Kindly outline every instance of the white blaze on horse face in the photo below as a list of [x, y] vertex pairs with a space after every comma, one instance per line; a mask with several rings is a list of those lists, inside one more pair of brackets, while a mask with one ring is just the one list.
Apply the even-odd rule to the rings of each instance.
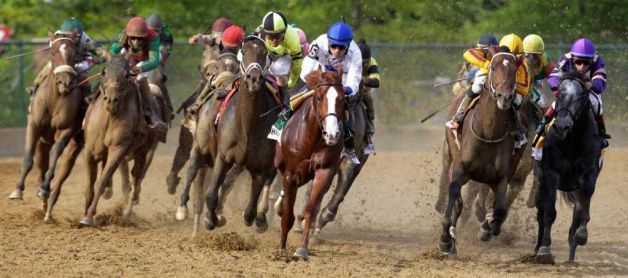
[[64, 43], [60, 46], [59, 50], [61, 54], [64, 61], [68, 60], [67, 59], [66, 44]]
[[326, 96], [328, 109], [327, 114], [325, 118], [325, 128], [326, 134], [325, 139], [328, 144], [332, 143], [336, 143], [337, 138], [339, 134], [339, 127], [337, 117], [330, 115], [337, 115], [336, 110], [335, 112], [336, 106], [336, 100], [338, 96], [338, 92], [332, 86], [327, 92]]
[[503, 64], [504, 67], [508, 68], [509, 62], [508, 60], [503, 60], [502, 64]]

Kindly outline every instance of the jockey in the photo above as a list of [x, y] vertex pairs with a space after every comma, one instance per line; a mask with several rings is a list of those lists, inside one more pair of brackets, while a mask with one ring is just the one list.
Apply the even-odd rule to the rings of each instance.
[[269, 69], [270, 73], [277, 78], [277, 82], [280, 88], [284, 103], [288, 103], [290, 95], [288, 89], [293, 87], [299, 78], [303, 61], [303, 55], [299, 36], [296, 29], [288, 25], [288, 23], [284, 15], [278, 12], [271, 11], [264, 16], [262, 21], [262, 25], [255, 29], [255, 33], [259, 34], [264, 40], [271, 62]]
[[[342, 80], [345, 95], [349, 97], [357, 95], [362, 78], [362, 57], [359, 46], [353, 41], [353, 35], [351, 27], [347, 24], [343, 22], [335, 22], [328, 30], [326, 34], [321, 35], [312, 42], [308, 55], [304, 60], [300, 75], [299, 84], [296, 88], [299, 88], [304, 82], [306, 75], [315, 70], [319, 64], [323, 66], [325, 71], [336, 71], [338, 66], [342, 64], [343, 74]], [[345, 130], [347, 135], [345, 139], [345, 147], [343, 150], [343, 157], [350, 158], [354, 164], [361, 164], [355, 153], [353, 139], [350, 130]], [[290, 107], [288, 106], [280, 115], [277, 122], [272, 128], [280, 131], [274, 133], [271, 129], [270, 139], [279, 140], [281, 132], [279, 127], [282, 128], [290, 114]], [[345, 124], [345, 128], [350, 128]]]
[[218, 18], [212, 25], [212, 33], [209, 35], [201, 34], [197, 34], [193, 36], [188, 39], [188, 43], [191, 45], [195, 44], [199, 44], [206, 45], [214, 47], [219, 47], [223, 33], [226, 28], [232, 25], [231, 21], [226, 18]]
[[[222, 32], [219, 44], [220, 48], [220, 55], [230, 53], [237, 56], [241, 47], [244, 35], [244, 30], [240, 27], [236, 25], [231, 25]], [[227, 96], [228, 92], [223, 86], [216, 85], [227, 81], [222, 78], [223, 74], [219, 74], [214, 78], [209, 78], [212, 80], [211, 84], [206, 84], [192, 105], [187, 108], [189, 115], [194, 115], [204, 102], [206, 101], [208, 94], [217, 88], [222, 87], [217, 96], [217, 100], [222, 100]], [[193, 119], [191, 116], [187, 116], [183, 119], [182, 124], [192, 130], [193, 130]]]
[[[523, 96], [527, 96], [530, 85], [530, 79], [525, 58], [522, 54], [523, 47], [521, 38], [517, 35], [512, 33], [503, 37], [499, 43], [499, 51], [511, 53], [515, 56], [517, 64], [515, 88], [516, 93], [513, 102], [515, 121], [516, 126], [515, 131], [516, 141], [515, 146], [519, 148], [528, 141], [525, 135], [525, 129], [521, 123], [518, 111], [522, 103]], [[481, 93], [489, 71], [490, 61], [493, 55], [488, 55], [484, 58], [478, 55], [478, 51], [472, 49], [464, 53], [464, 58], [472, 64], [481, 67], [475, 76], [472, 86], [463, 99], [453, 119], [445, 124], [452, 129], [457, 129], [463, 120], [464, 112], [472, 100]]]
[[531, 101], [535, 103], [542, 108], [547, 108], [545, 97], [541, 90], [543, 87], [543, 80], [549, 77], [550, 73], [555, 67], [555, 63], [548, 54], [549, 53], [544, 52], [544, 43], [541, 37], [534, 34], [530, 34], [523, 39], [523, 51], [528, 65], [529, 75], [533, 78], [531, 86], [532, 92]]
[[[469, 50], [463, 55], [466, 63], [471, 66], [466, 79], [467, 84], [472, 85], [472, 81], [480, 69], [482, 64], [478, 61], [490, 60], [492, 56], [498, 51], [499, 45], [497, 38], [493, 34], [489, 33], [480, 36], [476, 44], [476, 47]], [[469, 61], [475, 61], [473, 63]]]
[[160, 65], [160, 41], [159, 37], [156, 33], [149, 29], [144, 18], [137, 16], [129, 20], [125, 29], [118, 34], [110, 49], [111, 54], [118, 54], [130, 52], [130, 60], [131, 72], [137, 75], [136, 81], [138, 84], [142, 99], [145, 117], [147, 121], [149, 128], [154, 129], [166, 127], [164, 123], [152, 109], [149, 104], [150, 88], [147, 81], [148, 74]]
[[[77, 18], [71, 18], [64, 21], [61, 26], [60, 30], [56, 31], [55, 34], [73, 34], [76, 36], [77, 50], [75, 69], [81, 74], [89, 70], [94, 64], [98, 64], [104, 62], [104, 54], [107, 51], [96, 42], [91, 39], [84, 30], [82, 23]], [[31, 96], [35, 93], [41, 82], [46, 75], [50, 70], [50, 65], [48, 62], [38, 74], [34, 81], [33, 85], [27, 88], [26, 91]]]
[[174, 39], [171, 31], [168, 26], [164, 23], [159, 15], [155, 14], [150, 14], [146, 19], [147, 27], [154, 32], [160, 39], [161, 44], [160, 49], [160, 61], [163, 66], [166, 62], [173, 48], [174, 43]]
[[380, 77], [377, 62], [371, 55], [370, 47], [367, 45], [366, 41], [362, 39], [357, 42], [357, 44], [360, 50], [362, 59], [362, 81], [363, 86], [361, 89], [362, 98], [367, 108], [367, 133], [366, 131], [368, 145], [364, 150], [364, 154], [368, 154], [375, 153], [375, 149], [373, 141], [373, 136], [375, 131], [374, 120], [375, 115], [373, 93], [375, 88], [380, 88]]
[[[553, 70], [548, 79], [549, 86], [555, 96], [558, 94], [558, 89], [561, 79], [563, 73], [576, 70], [581, 73], [590, 78], [590, 80], [585, 80], [585, 89], [589, 91], [589, 98], [597, 122], [600, 135], [602, 138], [602, 144], [603, 148], [609, 147], [607, 139], [612, 138], [606, 132], [603, 116], [603, 112], [601, 95], [606, 90], [607, 86], [606, 80], [607, 76], [604, 63], [601, 57], [596, 54], [595, 46], [588, 38], [580, 38], [572, 46], [570, 52], [562, 55], [559, 60], [558, 66]], [[537, 131], [544, 129], [545, 124], [554, 116], [554, 104], [548, 110]]]
[[308, 52], [309, 50], [309, 44], [307, 40], [307, 37], [304, 31], [296, 26], [295, 24], [290, 24], [290, 26], [294, 28], [296, 30], [299, 37], [300, 44], [301, 46], [301, 50], [303, 54]]

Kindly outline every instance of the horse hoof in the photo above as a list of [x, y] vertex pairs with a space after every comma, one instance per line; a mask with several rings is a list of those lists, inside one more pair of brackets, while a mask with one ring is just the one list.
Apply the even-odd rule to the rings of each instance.
[[329, 209], [325, 209], [323, 212], [322, 216], [321, 218], [326, 222], [330, 222], [334, 221], [336, 213], [332, 213]]
[[217, 217], [218, 221], [216, 227], [223, 227], [227, 222], [227, 220], [225, 216], [221, 215], [220, 215], [218, 216]]
[[301, 226], [300, 225], [296, 225], [292, 230], [294, 233], [298, 234], [302, 234], [303, 230]]
[[310, 243], [316, 245], [320, 244], [321, 240], [320, 239], [320, 229], [315, 229], [315, 230], [311, 237], [310, 238]]
[[548, 246], [541, 246], [538, 250], [536, 255], [536, 259], [538, 263], [545, 264], [554, 264], [554, 258], [552, 254], [551, 255], [550, 247]]
[[247, 216], [246, 212], [243, 212], [242, 215], [244, 222], [244, 223], [246, 227], [250, 227], [253, 223], [254, 219], [254, 217]]
[[284, 210], [283, 201], [283, 197], [280, 196], [276, 201], [274, 204], [273, 208], [276, 214], [280, 217], [284, 216], [283, 215], [283, 208]]
[[491, 231], [483, 228], [481, 227], [479, 232], [477, 236], [479, 240], [486, 242], [491, 240], [492, 236]]
[[79, 227], [91, 227], [93, 226], [93, 222], [91, 218], [85, 217], [79, 222]]
[[255, 220], [256, 228], [256, 232], [259, 233], [264, 233], [268, 228], [268, 223], [266, 219], [265, 215], [262, 214], [257, 216]]
[[203, 221], [204, 225], [206, 229], [211, 231], [212, 230], [215, 228], [215, 224], [212, 221], [206, 217], [205, 217]]
[[309, 253], [307, 248], [300, 247], [298, 248], [297, 248], [293, 256], [297, 258], [300, 258], [304, 260], [308, 260]]
[[586, 245], [588, 238], [588, 232], [586, 227], [582, 227], [577, 229], [575, 235], [574, 235], [576, 243], [579, 245]]
[[23, 200], [23, 191], [18, 189], [16, 189], [9, 195], [9, 199], [12, 200]]
[[36, 193], [36, 195], [40, 200], [45, 201], [47, 200], [50, 194], [50, 191], [39, 188]]
[[447, 255], [452, 255], [451, 251], [455, 250], [454, 247], [454, 240], [452, 239], [451, 241], [447, 242], [439, 242], [439, 249], [442, 254]]
[[175, 175], [171, 175], [173, 174], [169, 175], [168, 176], [166, 181], [168, 186], [167, 189], [168, 193], [172, 195], [175, 194], [176, 190], [177, 187], [180, 182], [181, 178], [180, 178]]
[[46, 213], [44, 217], [44, 222], [45, 224], [49, 224], [54, 223], [54, 221], [50, 213]]
[[107, 186], [109, 187], [106, 187], [104, 191], [102, 197], [106, 200], [110, 200], [113, 195], [113, 188], [111, 186]]
[[179, 206], [176, 213], [176, 220], [181, 221], [187, 219], [188, 215], [188, 208], [185, 206]]

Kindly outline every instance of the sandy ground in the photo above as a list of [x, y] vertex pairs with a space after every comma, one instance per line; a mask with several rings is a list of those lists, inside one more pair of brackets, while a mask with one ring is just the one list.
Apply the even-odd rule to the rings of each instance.
[[[557, 205], [558, 217], [553, 233], [553, 250], [557, 263], [553, 265], [537, 265], [530, 261], [536, 238], [535, 210], [525, 208], [523, 197], [518, 200], [506, 223], [502, 235], [485, 244], [475, 238], [479, 223], [473, 219], [459, 228], [458, 257], [442, 257], [437, 251], [438, 236], [441, 218], [434, 210], [440, 164], [439, 148], [442, 136], [441, 128], [398, 128], [378, 130], [379, 153], [370, 159], [340, 209], [337, 219], [323, 230], [320, 243], [310, 247], [310, 261], [293, 261], [291, 257], [300, 235], [291, 232], [288, 251], [279, 251], [279, 221], [275, 216], [268, 231], [262, 235], [244, 226], [240, 216], [248, 194], [247, 178], [241, 178], [227, 204], [228, 223], [225, 227], [209, 232], [205, 230], [192, 239], [192, 220], [179, 222], [174, 219], [180, 187], [176, 195], [167, 195], [165, 181], [174, 148], [172, 133], [168, 145], [162, 145], [144, 183], [140, 203], [130, 224], [106, 223], [97, 228], [77, 229], [84, 205], [85, 170], [81, 157], [65, 186], [55, 212], [56, 224], [42, 223], [41, 203], [35, 196], [37, 170], [29, 176], [24, 201], [16, 202], [5, 199], [13, 189], [19, 174], [21, 158], [12, 156], [0, 158], [0, 276], [190, 276], [194, 275], [215, 276], [348, 276], [499, 277], [543, 275], [558, 276], [628, 276], [628, 235], [624, 230], [628, 225], [628, 194], [625, 188], [628, 177], [628, 147], [612, 146], [606, 154], [605, 167], [600, 177], [592, 204], [588, 246], [578, 247], [576, 263], [568, 263], [567, 229], [571, 219], [571, 209], [564, 204]], [[119, 179], [116, 175], [113, 199], [100, 203], [99, 212], [103, 221], [110, 220], [120, 196]], [[1, 139], [5, 154], [9, 138]], [[527, 197], [530, 177], [522, 196]]]

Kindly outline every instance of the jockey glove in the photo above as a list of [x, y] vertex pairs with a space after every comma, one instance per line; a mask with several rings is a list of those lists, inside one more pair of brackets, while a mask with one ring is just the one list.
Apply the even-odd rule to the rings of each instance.
[[349, 96], [353, 94], [353, 89], [351, 87], [347, 86], [345, 86], [344, 89], [345, 95]]

